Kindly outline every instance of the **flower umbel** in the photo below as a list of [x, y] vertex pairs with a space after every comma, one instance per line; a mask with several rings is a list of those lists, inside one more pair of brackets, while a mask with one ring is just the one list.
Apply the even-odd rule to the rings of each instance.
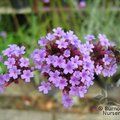
[[3, 62], [6, 67], [7, 65], [7, 74], [5, 74], [1, 75], [3, 79], [2, 81], [0, 79], [0, 82], [5, 81], [4, 82], [4, 84], [0, 84], [0, 87], [1, 91], [6, 87], [13, 82], [15, 83], [19, 83], [20, 78], [21, 79], [25, 81], [26, 82], [30, 82], [30, 78], [34, 77], [33, 76], [33, 72], [30, 66], [29, 60], [28, 58], [24, 58], [23, 56], [25, 53], [25, 48], [24, 46], [20, 47], [14, 44], [13, 45], [9, 45], [9, 47], [5, 50], [3, 52], [3, 58], [4, 56], [8, 58]]
[[[33, 59], [35, 66], [36, 69], [40, 70], [43, 76], [47, 78], [47, 82], [43, 81], [39, 87], [39, 91], [45, 93], [43, 94], [47, 94], [52, 87], [53, 86], [61, 90], [63, 98], [62, 97], [62, 102], [65, 107], [69, 107], [73, 105], [73, 102], [72, 97], [76, 96], [81, 97], [83, 97], [85, 93], [86, 93], [89, 86], [92, 85], [94, 77], [94, 63], [91, 59], [90, 54], [94, 46], [92, 44], [90, 45], [87, 43], [86, 45], [82, 45], [80, 41], [73, 31], [64, 32], [64, 29], [63, 31], [60, 27], [58, 28], [53, 30], [53, 32], [48, 34], [46, 37], [42, 37], [40, 42], [39, 40], [39, 45], [43, 48], [41, 49], [37, 49], [32, 53], [31, 58]], [[83, 52], [83, 49], [81, 49], [81, 46], [87, 50], [87, 52]], [[92, 35], [90, 39], [95, 39]], [[84, 71], [84, 75], [82, 77], [82, 75], [83, 70]], [[40, 56], [41, 54], [42, 52], [42, 57]]]
[[[0, 93], [2, 93], [7, 86], [13, 82], [15, 83], [19, 83], [20, 78], [21, 79], [27, 83], [32, 81], [30, 80], [34, 77], [33, 72], [36, 70], [40, 71], [41, 75], [45, 78], [45, 79], [46, 80], [41, 82], [38, 88], [39, 91], [45, 93], [43, 94], [48, 94], [49, 91], [54, 87], [60, 90], [62, 94], [62, 102], [65, 107], [70, 107], [74, 104], [73, 97], [76, 96], [80, 98], [83, 98], [87, 92], [89, 87], [94, 84], [94, 77], [95, 79], [98, 75], [102, 75], [105, 77], [109, 77], [113, 76], [116, 72], [118, 67], [117, 64], [120, 63], [120, 52], [116, 50], [113, 44], [108, 39], [105, 34], [100, 34], [96, 38], [95, 36], [90, 34], [90, 35], [85, 36], [86, 42], [87, 43], [82, 43], [74, 33], [73, 31], [69, 31], [65, 32], [62, 28], [59, 27], [55, 29], [50, 33], [48, 33], [45, 37], [41, 37], [41, 38], [38, 42], [40, 48], [36, 49], [35, 49], [31, 55], [31, 57], [34, 63], [34, 67], [30, 66], [30, 61], [29, 59], [24, 57], [25, 52], [25, 48], [24, 46], [20, 47], [15, 44], [11, 45], [5, 50], [2, 52], [3, 56], [0, 55], [0, 64], [4, 64], [5, 65], [7, 69], [5, 74], [1, 74], [0, 77]], [[93, 41], [97, 38], [98, 38], [98, 41]]]

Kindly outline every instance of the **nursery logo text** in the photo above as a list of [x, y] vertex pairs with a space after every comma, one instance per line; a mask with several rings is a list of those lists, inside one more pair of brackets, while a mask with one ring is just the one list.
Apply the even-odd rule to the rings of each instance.
[[98, 106], [98, 110], [103, 112], [101, 113], [104, 115], [120, 115], [120, 106], [103, 106], [105, 107], [101, 106]]

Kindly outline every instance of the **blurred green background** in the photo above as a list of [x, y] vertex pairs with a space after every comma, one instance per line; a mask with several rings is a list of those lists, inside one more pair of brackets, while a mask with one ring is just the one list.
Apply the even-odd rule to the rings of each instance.
[[[29, 57], [32, 52], [37, 46], [37, 42], [40, 38], [40, 37], [44, 36], [54, 28], [59, 26], [63, 28], [65, 30], [73, 30], [80, 40], [84, 42], [84, 36], [87, 34], [92, 34], [96, 35], [100, 33], [103, 33], [107, 35], [110, 40], [116, 43], [117, 47], [119, 47], [120, 43], [120, 36], [119, 38], [120, 32], [120, 0], [86, 0], [86, 6], [82, 8], [80, 8], [79, 4], [79, 0], [51, 0], [47, 3], [43, 2], [46, 0], [6, 0], [2, 1], [2, 0], [0, 2], [0, 52], [5, 49], [6, 49], [9, 44], [25, 45], [26, 49], [26, 53], [27, 52], [26, 56]], [[39, 76], [35, 80], [36, 83], [39, 84]]]
[[[40, 37], [44, 36], [54, 28], [59, 26], [66, 30], [73, 30], [80, 40], [84, 42], [84, 36], [87, 34], [91, 34], [98, 35], [99, 33], [103, 33], [107, 35], [110, 40], [116, 43], [117, 47], [120, 47], [120, 0], [86, 0], [86, 6], [82, 8], [79, 5], [79, 0], [52, 0], [48, 3], [44, 3], [43, 0], [0, 0], [0, 53], [10, 44], [25, 45], [27, 52], [26, 56], [29, 57], [30, 53], [37, 47], [37, 42], [40, 38]], [[60, 94], [54, 94], [57, 92], [53, 90], [49, 95], [44, 98], [39, 96], [42, 95], [37, 91], [36, 87], [39, 83], [40, 79], [41, 79], [37, 72], [33, 83], [27, 84], [27, 85], [23, 83], [18, 85], [11, 85], [6, 91], [3, 95], [0, 95], [0, 108], [10, 108], [40, 110], [54, 110], [54, 102], [55, 104], [57, 99], [61, 104]], [[103, 90], [101, 96], [101, 85], [96, 84], [90, 88], [89, 92], [84, 99], [79, 100], [75, 98], [77, 110], [82, 113], [92, 112], [96, 112], [96, 107], [95, 109], [97, 103], [94, 101], [94, 97], [98, 96], [100, 98], [104, 101], [106, 100], [106, 92], [105, 94]], [[110, 90], [107, 94], [112, 94], [112, 97], [120, 101], [119, 94], [120, 90], [113, 87], [111, 92]], [[102, 85], [106, 83], [105, 82], [106, 78], [101, 78], [103, 81]], [[56, 111], [62, 107], [57, 104]], [[120, 73], [117, 78], [113, 77], [111, 80], [119, 79]], [[0, 115], [0, 120], [7, 120], [5, 119], [1, 119]], [[85, 120], [88, 120], [89, 116], [85, 116], [88, 118]], [[0, 73], [2, 70], [0, 68]], [[87, 111], [85, 110], [87, 106]], [[54, 113], [52, 117], [54, 118]], [[110, 78], [107, 79], [110, 81]], [[71, 112], [75, 112], [74, 110]], [[19, 119], [19, 112], [18, 117]], [[71, 119], [73, 120], [71, 116]], [[93, 120], [93, 118], [90, 119]], [[54, 95], [54, 100], [53, 98]], [[1, 116], [1, 111], [0, 114]], [[79, 119], [74, 119], [77, 120]]]
[[6, 48], [8, 44], [12, 44], [15, 43], [19, 45], [24, 45], [27, 49], [27, 55], [37, 46], [37, 42], [40, 37], [46, 35], [47, 32], [52, 30], [54, 28], [59, 26], [66, 30], [73, 30], [78, 36], [82, 41], [85, 34], [93, 34], [97, 35], [99, 33], [103, 33], [107, 35], [109, 39], [115, 41], [119, 47], [120, 41], [120, 36], [119, 38], [120, 32], [120, 0], [87, 0], [86, 6], [83, 10], [78, 7], [78, 1], [76, 0], [51, 0], [49, 4], [46, 4], [41, 1], [43, 0], [37, 0], [37, 6], [36, 4], [36, 0], [6, 0], [2, 1], [2, 0], [0, 2], [0, 8], [11, 8], [11, 7], [18, 11], [22, 9], [28, 8], [29, 13], [26, 11], [22, 13], [24, 14], [17, 14], [13, 12], [13, 13], [8, 10], [8, 13], [3, 10], [0, 15], [0, 32], [5, 31], [7, 35], [5, 39], [1, 37], [0, 40], [0, 51], [1, 51]]
[[[80, 8], [79, 4], [79, 0], [49, 0], [50, 2], [45, 4], [44, 0], [3, 0], [5, 1], [0, 0], [0, 52], [5, 49], [6, 49], [9, 44], [25, 45], [26, 49], [26, 53], [27, 52], [26, 56], [29, 57], [32, 52], [37, 46], [37, 42], [40, 38], [40, 37], [44, 36], [54, 28], [59, 26], [63, 28], [65, 30], [73, 30], [80, 40], [84, 42], [84, 36], [87, 34], [92, 34], [96, 35], [100, 33], [103, 33], [107, 35], [109, 39], [117, 44], [118, 48], [120, 44], [120, 36], [119, 38], [120, 32], [120, 0], [86, 0], [86, 5], [84, 8]], [[39, 76], [37, 75], [34, 82], [38, 85], [39, 83]]]

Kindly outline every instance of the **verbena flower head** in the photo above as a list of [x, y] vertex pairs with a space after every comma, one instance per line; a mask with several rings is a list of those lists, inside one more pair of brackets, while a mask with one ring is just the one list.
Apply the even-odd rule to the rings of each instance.
[[25, 48], [24, 46], [20, 47], [14, 44], [13, 45], [9, 45], [9, 47], [5, 50], [1, 53], [3, 53], [3, 57], [5, 57], [6, 58], [3, 63], [7, 68], [7, 74], [2, 75], [0, 76], [4, 79], [0, 79], [0, 83], [3, 83], [1, 84], [0, 85], [0, 89], [3, 90], [1, 89], [7, 86], [11, 83], [13, 82], [18, 83], [20, 79], [24, 80], [26, 82], [30, 82], [30, 80], [33, 76], [33, 72], [30, 66], [29, 60], [28, 58], [24, 58], [23, 56], [25, 53]]
[[39, 87], [39, 91], [45, 93], [43, 94], [47, 94], [52, 87], [53, 86], [61, 90], [62, 92], [62, 102], [65, 107], [69, 107], [73, 105], [73, 101], [72, 98], [73, 96], [84, 97], [84, 95], [87, 91], [88, 87], [93, 84], [94, 74], [94, 62], [91, 60], [90, 53], [94, 47], [92, 44], [81, 44], [80, 40], [78, 38], [74, 33], [73, 31], [64, 32], [61, 27], [59, 27], [55, 29], [54, 28], [52, 33], [48, 33], [46, 37], [42, 37], [39, 41], [40, 49], [37, 49], [32, 53], [31, 58], [33, 59], [35, 66], [36, 69], [40, 70], [43, 76], [47, 78], [47, 81], [43, 81]]
[[9, 75], [7, 74], [3, 74], [1, 75], [0, 76], [0, 93], [3, 93], [5, 88], [5, 83], [9, 81]]
[[45, 93], [43, 94], [48, 94], [48, 93], [52, 88], [53, 87], [58, 88], [62, 93], [62, 102], [65, 107], [70, 107], [74, 104], [73, 97], [76, 96], [83, 98], [87, 91], [90, 86], [93, 85], [94, 81], [94, 76], [97, 75], [103, 75], [104, 77], [108, 77], [112, 76], [116, 73], [117, 69], [117, 63], [120, 62], [120, 57], [116, 55], [116, 52], [114, 48], [113, 43], [109, 42], [108, 38], [103, 34], [99, 34], [98, 37], [98, 41], [93, 41], [97, 38], [92, 34], [85, 36], [86, 41], [87, 42], [83, 44], [74, 33], [75, 32], [71, 31], [66, 32], [61, 28], [59, 27], [55, 29], [54, 28], [52, 33], [48, 33], [45, 37], [43, 37], [38, 41], [39, 47], [38, 49], [35, 49], [31, 55], [32, 60], [33, 59], [35, 66], [31, 68], [29, 59], [24, 57], [25, 52], [25, 48], [24, 46], [20, 47], [14, 44], [9, 46], [7, 49], [2, 52], [3, 56], [0, 55], [0, 62], [1, 62], [6, 66], [7, 70], [6, 74], [1, 74], [0, 77], [0, 93], [4, 92], [5, 87], [12, 83], [13, 82], [18, 84], [20, 79], [24, 80], [26, 83], [31, 81], [31, 77], [32, 79], [34, 77], [33, 72], [35, 70], [39, 70], [42, 76], [46, 77], [45, 81], [42, 81], [39, 87], [38, 86], [39, 91]]
[[104, 77], [108, 77], [112, 76], [116, 73], [117, 69], [117, 64], [116, 60], [115, 55], [111, 48], [113, 48], [113, 45], [104, 34], [99, 34], [98, 37], [98, 41], [96, 42], [92, 40], [93, 41], [89, 41], [89, 37], [86, 37], [89, 42], [90, 45], [93, 46], [94, 46], [91, 50], [91, 54], [92, 60], [93, 60], [95, 64], [94, 63], [95, 67], [95, 73], [98, 75], [102, 74]]

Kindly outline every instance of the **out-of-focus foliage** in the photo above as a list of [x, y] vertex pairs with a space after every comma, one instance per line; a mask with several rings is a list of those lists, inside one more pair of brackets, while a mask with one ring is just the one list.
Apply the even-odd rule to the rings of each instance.
[[[68, 30], [73, 30], [78, 35], [81, 40], [85, 34], [93, 33], [91, 34], [105, 33], [110, 39], [114, 41], [119, 45], [120, 43], [120, 36], [119, 38], [120, 32], [120, 12], [119, 5], [120, 7], [120, 2], [119, 0], [111, 1], [107, 0], [103, 1], [99, 0], [92, 0], [94, 1], [88, 0], [87, 3], [87, 7], [84, 9], [80, 10], [78, 7], [78, 3], [74, 0], [68, 0], [70, 1], [64, 0], [50, 0], [52, 1], [50, 4], [49, 8], [53, 10], [49, 11], [50, 12], [41, 11], [42, 8], [44, 8], [44, 4], [40, 1], [38, 6], [40, 10], [38, 14], [39, 15], [37, 15], [33, 13], [27, 14], [24, 16], [26, 20], [26, 21], [23, 25], [19, 24], [19, 27], [17, 31], [15, 31], [14, 23], [13, 19], [16, 15], [1, 15], [0, 18], [0, 31], [7, 31], [7, 37], [6, 39], [0, 38], [0, 51], [1, 51], [6, 48], [8, 44], [12, 43], [16, 43], [19, 45], [25, 45], [27, 49], [27, 55], [35, 48], [37, 44], [37, 40], [42, 36], [46, 35], [47, 32], [56, 27], [61, 26], [63, 29]], [[33, 4], [33, 1], [31, 0], [30, 1], [30, 5], [32, 8]], [[63, 9], [67, 7], [68, 8], [69, 6], [69, 10], [64, 11], [66, 10]], [[56, 10], [56, 9], [60, 9], [61, 10]]]
[[[20, 26], [17, 32], [14, 32], [14, 25], [13, 20], [11, 15], [4, 15], [0, 16], [0, 31], [7, 31], [7, 37], [3, 45], [3, 40], [0, 40], [0, 44], [2, 44], [2, 46], [0, 46], [0, 51], [8, 45], [8, 44], [13, 43], [21, 44], [25, 45], [28, 49], [28, 54], [36, 45], [37, 41], [39, 37], [44, 35], [53, 28], [60, 26], [64, 28], [66, 30], [70, 30], [68, 29], [74, 30], [77, 35], [82, 39], [85, 34], [94, 33], [92, 34], [104, 33], [109, 36], [110, 39], [114, 40], [117, 44], [120, 43], [120, 36], [119, 38], [120, 32], [120, 28], [119, 30], [120, 22], [120, 12], [119, 8], [118, 10], [116, 9], [120, 6], [120, 2], [119, 0], [111, 1], [105, 0], [107, 1], [95, 0], [94, 1], [88, 0], [87, 3], [87, 7], [83, 10], [79, 10], [78, 7], [78, 3], [74, 0], [68, 0], [70, 1], [63, 0], [63, 3], [59, 0], [51, 0], [50, 9], [51, 7], [52, 11], [46, 12], [40, 10], [38, 16], [33, 13], [25, 15], [27, 21], [24, 25]], [[39, 9], [43, 9], [43, 3], [39, 1]], [[70, 8], [70, 9], [66, 11], [62, 10], [65, 6]], [[61, 11], [54, 10], [54, 8], [59, 8], [60, 10]], [[30, 1], [30, 5], [32, 6], [33, 2], [34, 1]]]

